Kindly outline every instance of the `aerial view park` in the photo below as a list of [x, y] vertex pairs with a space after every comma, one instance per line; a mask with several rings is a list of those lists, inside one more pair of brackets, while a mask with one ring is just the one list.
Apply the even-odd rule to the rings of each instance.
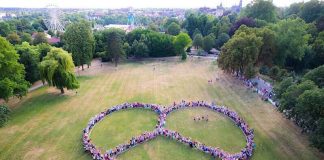
[[94, 159], [103, 160], [200, 160], [220, 159], [229, 160], [324, 160], [324, 2], [317, 0], [304, 1], [254, 0], [217, 0], [167, 1], [156, 0], [149, 4], [143, 0], [135, 1], [77, 1], [65, 2], [61, 0], [52, 1], [46, 0], [11, 1], [0, 3], [0, 160]]

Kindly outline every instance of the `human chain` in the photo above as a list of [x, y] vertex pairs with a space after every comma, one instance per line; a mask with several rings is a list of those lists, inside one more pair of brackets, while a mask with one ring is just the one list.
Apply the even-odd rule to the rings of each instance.
[[[209, 104], [203, 101], [195, 101], [189, 102], [183, 101], [178, 104], [174, 102], [172, 106], [168, 107], [164, 107], [156, 104], [130, 103], [126, 103], [119, 105], [113, 107], [91, 118], [87, 126], [83, 131], [83, 139], [82, 137], [84, 149], [92, 154], [93, 159], [102, 160], [112, 160], [122, 153], [139, 144], [146, 142], [155, 138], [160, 135], [164, 136], [177, 141], [206, 153], [207, 153], [216, 158], [216, 157], [227, 160], [238, 160], [249, 159], [252, 155], [253, 151], [255, 147], [254, 138], [254, 133], [253, 129], [250, 129], [243, 119], [240, 118], [236, 112], [230, 110], [226, 107], [222, 106], [218, 106], [214, 104]], [[223, 114], [228, 117], [241, 129], [244, 134], [246, 138], [246, 145], [241, 151], [237, 153], [231, 154], [221, 149], [209, 146], [202, 143], [183, 136], [178, 132], [166, 129], [164, 127], [166, 123], [166, 118], [168, 114], [176, 110], [190, 107], [194, 108], [199, 107], [204, 107]], [[100, 151], [92, 142], [90, 136], [91, 131], [95, 124], [101, 121], [106, 116], [114, 112], [125, 109], [129, 109], [134, 108], [150, 109], [159, 115], [158, 122], [154, 130], [150, 132], [146, 132], [136, 137], [132, 137], [127, 143], [118, 145], [114, 148], [107, 151], [103, 155]]]

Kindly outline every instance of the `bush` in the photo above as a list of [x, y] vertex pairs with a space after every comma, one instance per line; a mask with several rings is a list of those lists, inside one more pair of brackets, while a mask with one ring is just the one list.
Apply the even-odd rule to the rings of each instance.
[[184, 51], [181, 55], [181, 60], [186, 60], [187, 58], [187, 53], [185, 52]]
[[10, 112], [9, 108], [5, 105], [0, 105], [0, 127], [3, 127], [7, 121], [8, 121]]
[[323, 152], [324, 150], [324, 118], [321, 118], [318, 123], [318, 126], [314, 133], [310, 136], [310, 140], [311, 140], [313, 146], [317, 147], [319, 150]]
[[259, 73], [264, 75], [268, 75], [269, 74], [269, 70], [268, 66], [261, 66], [259, 70]]
[[280, 70], [281, 69], [277, 66], [273, 66], [270, 70], [269, 75], [272, 79], [277, 80]]
[[253, 65], [251, 64], [249, 64], [244, 71], [244, 74], [245, 78], [251, 79], [251, 78], [255, 77], [256, 73], [256, 71]]

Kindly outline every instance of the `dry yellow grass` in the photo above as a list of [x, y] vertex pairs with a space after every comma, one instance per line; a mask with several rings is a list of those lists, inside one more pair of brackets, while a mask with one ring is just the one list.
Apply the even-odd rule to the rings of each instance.
[[[82, 130], [86, 125], [89, 118], [111, 106], [122, 103], [138, 101], [149, 103], [157, 103], [166, 105], [183, 100], [204, 100], [227, 106], [238, 112], [255, 130], [257, 147], [252, 159], [324, 159], [324, 156], [309, 146], [307, 139], [292, 122], [287, 120], [271, 105], [262, 101], [254, 94], [230, 76], [222, 73], [211, 60], [193, 59], [182, 62], [168, 59], [167, 61], [148, 61], [125, 63], [120, 65], [117, 70], [111, 64], [104, 64], [102, 68], [98, 63], [85, 71], [79, 71], [81, 84], [77, 95], [72, 91], [63, 96], [59, 95], [59, 91], [52, 88], [45, 87], [32, 92], [21, 101], [11, 104], [14, 109], [10, 122], [4, 127], [0, 129], [0, 159], [92, 159], [89, 155], [83, 151], [80, 138]], [[137, 147], [121, 155], [118, 159], [211, 159], [209, 156], [162, 137], [158, 137], [157, 139]], [[213, 79], [213, 84], [208, 84], [208, 79]], [[109, 141], [115, 137], [107, 137]], [[105, 123], [109, 124], [109, 117]], [[231, 138], [227, 142], [231, 145]], [[154, 72], [153, 65], [157, 66]], [[128, 131], [127, 125], [124, 132]], [[216, 76], [220, 79], [215, 81]], [[131, 119], [125, 118], [126, 122]]]

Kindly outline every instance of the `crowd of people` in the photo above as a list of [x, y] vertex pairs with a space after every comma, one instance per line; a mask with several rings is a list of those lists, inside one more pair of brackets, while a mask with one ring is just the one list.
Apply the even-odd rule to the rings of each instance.
[[[253, 151], [255, 147], [254, 138], [254, 131], [240, 118], [236, 112], [230, 110], [226, 107], [222, 106], [218, 106], [214, 104], [209, 104], [203, 101], [195, 101], [189, 102], [183, 101], [178, 104], [174, 102], [170, 107], [164, 107], [154, 104], [132, 103], [127, 103], [115, 106], [111, 108], [106, 111], [101, 113], [90, 119], [90, 120], [87, 126], [83, 131], [83, 139], [82, 137], [84, 149], [92, 154], [93, 159], [108, 160], [112, 160], [120, 154], [137, 145], [145, 142], [155, 138], [160, 135], [167, 137], [194, 148], [209, 154], [214, 157], [228, 160], [249, 159], [252, 155]], [[166, 119], [167, 115], [176, 110], [184, 108], [189, 108], [191, 107], [205, 107], [223, 114], [230, 118], [243, 132], [246, 138], [247, 145], [238, 153], [231, 154], [218, 148], [207, 146], [202, 143], [183, 136], [180, 133], [166, 129], [164, 127], [166, 123]], [[106, 116], [114, 112], [124, 109], [128, 109], [129, 108], [136, 108], [151, 109], [159, 115], [158, 122], [155, 129], [151, 132], [146, 132], [136, 137], [134, 137], [125, 144], [121, 144], [114, 148], [107, 151], [103, 155], [100, 151], [92, 142], [90, 136], [91, 130], [95, 124], [99, 122]]]
[[252, 90], [260, 95], [262, 100], [268, 101], [272, 103], [273, 105], [277, 106], [276, 102], [274, 100], [274, 93], [272, 85], [268, 82], [265, 81], [261, 78], [257, 76], [256, 78], [248, 79], [247, 79], [243, 76], [237, 76], [236, 75], [237, 79], [241, 80], [246, 87]]

